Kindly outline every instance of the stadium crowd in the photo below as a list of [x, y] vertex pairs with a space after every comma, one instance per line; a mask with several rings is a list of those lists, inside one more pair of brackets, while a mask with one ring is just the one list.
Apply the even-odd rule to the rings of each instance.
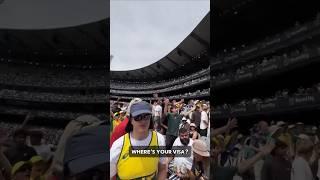
[[[209, 165], [210, 131], [210, 104], [208, 101], [190, 100], [185, 103], [183, 98], [179, 101], [173, 100], [171, 101], [167, 98], [159, 98], [155, 100], [147, 102], [139, 98], [132, 99], [130, 103], [120, 102], [120, 99], [111, 102], [110, 110], [112, 122], [110, 148], [110, 178], [114, 179], [118, 178], [123, 179], [134, 179], [144, 177], [148, 179], [154, 178], [159, 179], [209, 179], [210, 175]], [[182, 157], [175, 155], [161, 156], [156, 158], [148, 157], [130, 157], [126, 158], [126, 153], [128, 153], [130, 145], [135, 147], [154, 146], [158, 146], [170, 150], [178, 147], [183, 148], [189, 147], [192, 151], [191, 155]], [[135, 171], [127, 171], [127, 169], [135, 167]], [[157, 141], [152, 140], [157, 138]], [[142, 160], [145, 163], [141, 164]]]
[[119, 90], [111, 89], [110, 91], [111, 93], [126, 94], [146, 94], [161, 93], [170, 91], [175, 90], [182, 89], [192, 85], [195, 85], [202, 82], [208, 82], [210, 80], [210, 76], [208, 75], [195, 79], [193, 79], [187, 82], [184, 82], [184, 83], [172, 86], [163, 89], [155, 90], [148, 90], [140, 91], [142, 90], [136, 91], [130, 90]]
[[68, 123], [64, 130], [60, 129], [30, 125], [33, 114], [29, 112], [22, 124], [15, 124], [0, 122], [0, 180], [54, 180], [75, 179], [73, 180], [107, 179], [106, 175], [107, 171], [105, 167], [107, 166], [108, 156], [107, 150], [108, 146], [107, 139], [105, 134], [108, 129], [106, 122], [99, 119], [91, 115], [82, 115]]
[[111, 81], [110, 84], [111, 89], [115, 89], [134, 90], [144, 90], [160, 88], [165, 88], [168, 86], [172, 86], [176, 84], [180, 84], [187, 81], [188, 82], [193, 79], [195, 79], [202, 76], [209, 75], [209, 72], [210, 68], [206, 68], [208, 69], [203, 69], [197, 72], [190, 75], [182, 76], [178, 78], [156, 82], [150, 83], [151, 82], [146, 83], [142, 82], [135, 82], [137, 83], [131, 82], [127, 82]]
[[[243, 100], [240, 102], [236, 104], [226, 104], [219, 106], [218, 105], [215, 109], [220, 111], [221, 110], [231, 110], [235, 107], [245, 107], [248, 105], [260, 105], [264, 103], [274, 102], [278, 100], [278, 99], [289, 98], [307, 96], [312, 96], [315, 94], [319, 94], [320, 92], [320, 83], [316, 83], [318, 84], [315, 84], [311, 87], [306, 88], [302, 87], [299, 87], [296, 91], [292, 92], [288, 92], [290, 91], [287, 89], [280, 90], [275, 93], [274, 96], [265, 98], [265, 99], [258, 98], [254, 98], [250, 100]], [[314, 98], [312, 101], [316, 101]]]
[[[319, 143], [320, 131], [319, 127], [303, 124], [302, 122], [292, 123], [280, 121], [273, 121], [269, 122], [262, 120], [247, 129], [241, 129], [242, 133], [237, 127], [237, 120], [234, 118], [229, 120], [228, 124], [220, 128], [212, 130], [211, 149], [211, 166], [213, 173], [213, 179], [218, 180], [315, 180], [320, 178], [320, 148]], [[229, 123], [233, 123], [232, 127]]]
[[312, 30], [317, 28], [320, 24], [320, 13], [318, 13], [314, 18], [314, 19], [308, 22], [302, 24], [297, 21], [294, 25], [294, 26], [283, 32], [276, 34], [271, 37], [267, 37], [263, 40], [258, 42], [252, 42], [252, 44], [242, 44], [241, 46], [237, 47], [232, 47], [228, 49], [225, 49], [216, 55], [215, 59], [220, 60], [222, 59], [227, 62], [230, 61], [235, 61], [239, 56], [243, 57], [247, 56], [251, 56], [260, 52], [264, 50], [271, 49], [276, 46], [280, 44], [285, 44], [287, 40], [297, 38], [301, 37], [299, 41], [311, 37], [307, 35], [312, 35]]
[[47, 68], [43, 68], [31, 66], [24, 67], [24, 66], [20, 67], [16, 67], [5, 64], [0, 64], [0, 84], [9, 85], [31, 86], [50, 87], [105, 87], [105, 71], [93, 71], [85, 70], [67, 69]]
[[28, 101], [49, 102], [70, 103], [101, 103], [106, 102], [106, 95], [104, 94], [89, 94], [85, 95], [77, 94], [63, 94], [44, 92], [38, 92], [24, 91], [7, 89], [4, 89], [0, 90], [0, 99], [6, 99], [23, 100]]
[[[196, 98], [202, 96], [209, 96], [210, 94], [210, 88], [206, 89], [200, 90], [198, 90], [194, 92], [189, 92], [182, 94], [167, 96], [168, 99], [175, 99], [188, 98], [193, 97], [191, 98]], [[129, 100], [127, 99], [131, 100], [129, 99], [134, 99], [135, 97], [114, 95], [111, 95], [111, 98], [119, 98]], [[149, 100], [155, 100], [159, 98], [154, 97], [142, 97], [142, 99]]]
[[312, 49], [313, 48], [308, 48], [304, 46], [305, 47], [295, 49], [290, 51], [291, 52], [280, 54], [282, 55], [274, 55], [271, 57], [263, 57], [262, 59], [242, 66], [233, 71], [226, 73], [220, 73], [216, 75], [213, 75], [212, 78], [215, 82], [216, 81], [229, 77], [240, 78], [243, 74], [255, 72], [261, 74], [268, 71], [276, 69], [280, 67], [279, 64], [286, 66], [292, 63], [293, 62], [295, 62], [308, 59], [310, 55], [309, 55], [308, 51]]

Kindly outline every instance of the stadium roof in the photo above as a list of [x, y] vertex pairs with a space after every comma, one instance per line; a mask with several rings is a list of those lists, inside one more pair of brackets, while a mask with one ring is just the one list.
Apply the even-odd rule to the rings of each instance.
[[17, 61], [30, 61], [44, 63], [79, 64], [106, 64], [108, 56], [107, 48], [109, 37], [109, 27], [108, 29], [109, 19], [104, 19], [99, 21], [77, 26], [64, 28], [40, 30], [15, 30], [4, 29], [0, 30], [0, 48], [1, 58], [11, 58]]
[[310, 3], [304, 3], [298, 0], [285, 0], [281, 1], [271, 0], [215, 0], [213, 12], [213, 20], [215, 27], [213, 30], [214, 53], [223, 51], [225, 49], [229, 50], [234, 47], [239, 47], [244, 44], [247, 45], [258, 42], [269, 36], [270, 37], [277, 33], [280, 33], [290, 27], [293, 27], [296, 21], [302, 22], [310, 20], [310, 18], [314, 18], [316, 14], [320, 9], [318, 5], [316, 5], [318, 1], [316, 0], [307, 1]]
[[199, 54], [209, 50], [210, 42], [210, 13], [208, 13], [191, 33], [174, 49], [164, 57], [158, 61], [152, 64], [145, 67], [133, 70], [125, 71], [111, 71], [111, 80], [125, 80], [144, 81], [148, 81], [161, 80], [176, 77], [183, 75], [183, 72], [187, 72], [189, 74], [196, 71], [209, 66], [209, 62], [207, 58], [198, 58]]
[[16, 0], [0, 0], [0, 29], [20, 29], [24, 30], [28, 29], [32, 30], [39, 29], [51, 29], [71, 27], [98, 21], [109, 17], [109, 12], [110, 2], [105, 0], [53, 0], [30, 0], [26, 1]]

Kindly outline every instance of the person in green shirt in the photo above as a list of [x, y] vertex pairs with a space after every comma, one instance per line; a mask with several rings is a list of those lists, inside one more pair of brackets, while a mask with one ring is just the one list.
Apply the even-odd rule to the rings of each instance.
[[[166, 135], [166, 147], [167, 149], [171, 149], [173, 144], [175, 140], [178, 136], [179, 125], [182, 121], [183, 116], [187, 116], [196, 109], [194, 105], [193, 108], [187, 112], [184, 112], [180, 114], [178, 113], [179, 111], [179, 107], [178, 105], [173, 103], [170, 109], [170, 112], [168, 112], [168, 109], [169, 99], [165, 99], [164, 102], [164, 118], [165, 116], [168, 120], [167, 126], [163, 124], [162, 125], [166, 130], [167, 128]], [[182, 102], [183, 102], [183, 100], [179, 101]]]

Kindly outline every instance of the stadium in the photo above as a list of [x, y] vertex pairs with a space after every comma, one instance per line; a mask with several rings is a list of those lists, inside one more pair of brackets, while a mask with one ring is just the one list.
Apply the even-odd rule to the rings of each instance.
[[107, 67], [106, 62], [107, 53], [104, 47], [106, 47], [105, 37], [107, 33], [107, 19], [100, 21], [74, 27], [62, 28], [50, 30], [1, 30], [1, 62], [1, 111], [1, 121], [22, 123], [27, 114], [31, 114], [32, 118], [29, 123], [36, 125], [49, 127], [49, 126], [62, 128], [71, 120], [85, 114], [90, 114], [106, 120], [106, 86], [107, 82], [106, 71]]
[[[211, 148], [224, 148], [213, 159], [220, 158], [213, 166], [214, 171], [219, 167], [235, 167], [262, 151], [270, 153], [272, 158], [281, 157], [282, 167], [277, 160], [267, 161], [263, 158], [257, 159], [250, 167], [242, 166], [245, 170], [238, 168], [233, 178], [240, 179], [291, 179], [295, 179], [296, 153], [299, 153], [299, 143], [303, 142], [303, 137], [310, 137], [312, 143], [317, 144], [319, 135], [319, 90], [319, 61], [319, 34], [320, 10], [315, 1], [304, 3], [300, 1], [262, 1], [249, 0], [245, 1], [215, 1], [213, 13], [213, 55], [210, 60], [211, 79], [212, 83], [211, 94], [211, 100], [214, 105], [212, 116], [214, 128], [224, 127], [228, 120], [235, 119], [238, 127], [223, 133], [214, 134], [212, 140], [215, 145]], [[284, 157], [276, 150], [288, 147], [288, 156]], [[270, 150], [270, 142], [276, 142], [275, 152]], [[316, 170], [312, 172], [314, 178], [319, 177]], [[278, 173], [272, 166], [282, 170]], [[300, 179], [309, 179], [304, 176], [300, 176]], [[252, 150], [252, 155], [245, 154]], [[284, 142], [283, 146], [279, 145]]]
[[[139, 97], [145, 100], [155, 100], [155, 99], [167, 97], [171, 99], [190, 99], [195, 98], [209, 99], [209, 94], [210, 90], [209, 83], [210, 79], [209, 62], [209, 56], [208, 51], [210, 44], [210, 14], [207, 14], [192, 32], [174, 49], [161, 59], [154, 63], [145, 67], [133, 70], [125, 71], [110, 71], [110, 100], [115, 100], [120, 98], [124, 101], [129, 101], [135, 97]], [[154, 97], [155, 93], [159, 97]]]
[[[209, 11], [183, 41], [166, 55], [154, 63], [138, 69], [122, 71], [110, 70], [110, 109], [111, 129], [110, 152], [110, 179], [141, 179], [179, 179], [183, 176], [189, 176], [186, 172], [191, 171], [191, 167], [203, 163], [208, 165], [200, 166], [203, 170], [197, 169], [192, 173], [199, 178], [209, 179], [209, 172], [208, 168], [210, 140], [210, 112], [210, 74], [209, 59], [210, 37], [210, 13]], [[138, 158], [133, 158], [129, 155], [128, 160], [136, 161], [135, 168], [136, 172], [121, 168], [127, 161], [125, 155], [130, 150], [125, 148], [126, 137], [129, 137], [130, 143], [133, 147], [140, 147], [151, 146], [153, 137], [152, 133], [156, 134], [157, 142], [158, 147], [170, 151], [176, 148], [187, 148], [195, 144], [200, 143], [203, 151], [207, 153], [201, 155], [202, 159], [196, 160], [193, 156], [177, 157], [173, 156], [172, 158], [160, 156], [159, 163], [147, 165], [147, 163], [143, 165], [139, 162], [150, 161], [153, 158], [140, 156]], [[143, 133], [143, 138], [135, 136]], [[136, 107], [143, 108], [145, 110], [136, 110]], [[133, 165], [128, 164], [128, 168]], [[132, 126], [132, 130], [128, 129]], [[153, 170], [149, 170], [152, 166]], [[129, 62], [133, 64], [136, 62]]]
[[[37, 152], [48, 164], [59, 161], [61, 163], [63, 159], [56, 160], [64, 149], [65, 143], [63, 139], [80, 129], [90, 124], [92, 120], [102, 122], [107, 120], [108, 114], [106, 109], [108, 102], [106, 93], [109, 82], [107, 74], [109, 67], [108, 59], [109, 53], [108, 41], [109, 37], [109, 18], [107, 18], [106, 3], [102, 2], [98, 3], [105, 8], [98, 8], [94, 5], [89, 5], [83, 1], [75, 3], [80, 6], [74, 6], [75, 2], [57, 3], [40, 3], [32, 5], [10, 1], [4, 1], [0, 6], [2, 12], [1, 16], [6, 16], [6, 20], [1, 19], [0, 28], [0, 132], [1, 156], [4, 150], [12, 147], [17, 132], [29, 136], [26, 140], [28, 147], [32, 146]], [[6, 154], [13, 170], [18, 160], [28, 161], [27, 157], [20, 159], [14, 159], [20, 155], [11, 156]], [[32, 133], [40, 137], [41, 143], [37, 145], [32, 145]], [[74, 127], [69, 128], [69, 134], [65, 136], [66, 127], [71, 121]], [[15, 175], [2, 170], [0, 176], [6, 176]], [[20, 5], [24, 5], [20, 12], [14, 14], [15, 10], [19, 9]], [[57, 7], [60, 15], [52, 16], [51, 12], [56, 14]], [[5, 161], [1, 159], [0, 165], [2, 169]], [[21, 150], [16, 152], [21, 154], [25, 152]], [[73, 10], [70, 15], [70, 6]], [[47, 8], [46, 14], [42, 11]], [[96, 11], [90, 14], [91, 9]], [[45, 153], [39, 152], [45, 149]], [[78, 122], [77, 126], [73, 122]]]

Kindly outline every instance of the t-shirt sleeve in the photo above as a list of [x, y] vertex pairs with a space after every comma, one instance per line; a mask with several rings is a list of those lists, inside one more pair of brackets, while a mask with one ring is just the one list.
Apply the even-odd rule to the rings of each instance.
[[178, 141], [179, 139], [178, 138], [180, 137], [176, 138], [172, 146], [180, 146], [180, 145]]
[[[159, 146], [165, 146], [166, 144], [165, 143], [165, 139], [162, 134], [158, 133], [157, 132], [158, 142]], [[166, 164], [167, 162], [167, 158], [165, 157], [161, 157], [160, 156], [159, 161], [161, 164]]]
[[108, 147], [111, 147], [115, 141], [126, 133], [125, 130], [125, 128], [128, 122], [128, 118], [125, 118], [125, 120], [121, 122], [118, 126], [116, 126], [111, 135], [110, 142], [110, 146]]
[[201, 115], [201, 120], [203, 120], [207, 122], [208, 122], [208, 117], [206, 113], [204, 112], [202, 112]]
[[124, 136], [121, 137], [115, 141], [114, 142], [112, 145], [111, 149], [110, 150], [110, 177], [112, 177], [116, 175], [117, 173], [117, 164], [122, 148], [123, 144]]
[[300, 162], [294, 162], [293, 166], [292, 167], [291, 174], [292, 172], [291, 180], [301, 180], [306, 178], [304, 177], [306, 177], [304, 164]]

